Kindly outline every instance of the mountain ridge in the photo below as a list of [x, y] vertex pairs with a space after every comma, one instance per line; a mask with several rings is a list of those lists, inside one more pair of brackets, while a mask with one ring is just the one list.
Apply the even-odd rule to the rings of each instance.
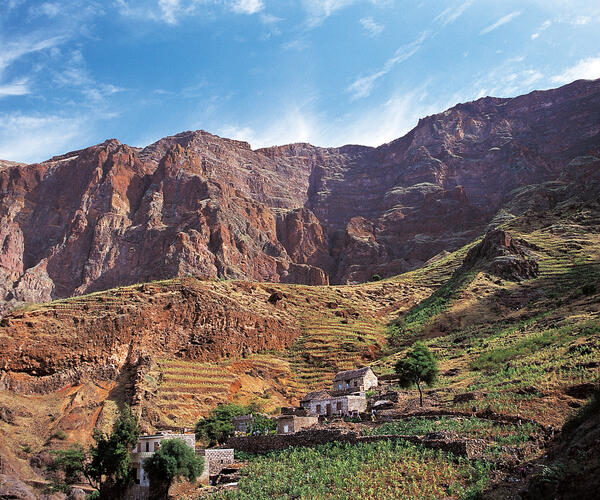
[[[483, 232], [508, 205], [516, 216], [524, 205], [516, 202], [519, 189], [535, 185], [538, 196], [557, 199], [581, 195], [590, 187], [576, 171], [588, 169], [594, 175], [600, 132], [600, 81], [581, 80], [565, 86], [512, 98], [482, 98], [424, 118], [407, 135], [375, 148], [356, 144], [324, 149], [303, 142], [253, 150], [247, 142], [221, 138], [204, 131], [189, 131], [169, 136], [143, 148], [130, 147], [114, 139], [28, 166], [5, 163], [0, 172], [0, 223], [0, 308], [7, 310], [22, 302], [37, 302], [146, 281], [183, 276], [234, 278], [287, 283], [321, 284], [363, 282], [375, 274], [389, 276], [414, 269], [441, 252], [453, 251]], [[562, 191], [559, 197], [545, 182], [560, 182]]]

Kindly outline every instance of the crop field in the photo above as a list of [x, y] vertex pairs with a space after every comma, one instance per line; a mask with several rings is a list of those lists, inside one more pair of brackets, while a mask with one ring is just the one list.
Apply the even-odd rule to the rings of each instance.
[[434, 499], [453, 495], [459, 498], [472, 498], [487, 485], [491, 466], [485, 462], [463, 459], [444, 452], [431, 450], [403, 442], [382, 441], [368, 444], [330, 444], [312, 448], [294, 448], [260, 457], [251, 458], [248, 466], [244, 468], [238, 491], [220, 493], [216, 498], [229, 500], [240, 499], [332, 499], [349, 500], [358, 498], [375, 500], [396, 498], [413, 499]]

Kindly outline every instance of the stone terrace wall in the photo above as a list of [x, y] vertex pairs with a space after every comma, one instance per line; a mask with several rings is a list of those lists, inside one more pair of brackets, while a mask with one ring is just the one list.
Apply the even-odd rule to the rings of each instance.
[[362, 436], [354, 432], [346, 432], [336, 429], [311, 429], [288, 435], [260, 436], [249, 436], [233, 437], [227, 442], [227, 446], [244, 452], [261, 454], [276, 450], [281, 450], [291, 447], [311, 447], [331, 442], [344, 442], [356, 444], [362, 442], [367, 443], [386, 440], [402, 440], [434, 449], [438, 449], [469, 458], [475, 458], [479, 457], [488, 444], [483, 440], [451, 438], [430, 438], [423, 436], [382, 435], [374, 436]]

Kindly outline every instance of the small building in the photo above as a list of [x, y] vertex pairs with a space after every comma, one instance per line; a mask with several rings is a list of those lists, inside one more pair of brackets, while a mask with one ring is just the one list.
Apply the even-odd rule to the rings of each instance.
[[318, 400], [321, 401], [332, 397], [328, 391], [324, 390], [320, 390], [318, 391], [314, 391], [306, 395], [302, 398], [299, 405], [310, 413], [314, 413], [315, 412], [310, 410], [315, 406], [311, 403]]
[[153, 455], [154, 452], [159, 450], [161, 441], [168, 439], [182, 439], [191, 449], [195, 451], [195, 434], [191, 433], [176, 434], [167, 431], [158, 433], [154, 435], [143, 435], [139, 437], [138, 442], [132, 451], [132, 460], [135, 471], [135, 483], [142, 486], [149, 486], [149, 479], [143, 468], [143, 461], [147, 458]]
[[339, 395], [335, 396], [326, 391], [318, 391], [307, 394], [301, 401], [301, 406], [307, 410], [311, 416], [356, 416], [360, 413], [365, 412], [367, 408], [367, 400], [365, 394]]
[[209, 484], [212, 479], [222, 472], [222, 470], [234, 462], [234, 449], [230, 448], [225, 449], [223, 448], [217, 448], [215, 449], [205, 449], [197, 451], [199, 455], [203, 456], [205, 462], [203, 472], [199, 479], [200, 483]]
[[309, 427], [318, 423], [318, 416], [299, 416], [291, 414], [281, 414], [277, 419], [277, 434], [292, 434], [304, 428]]
[[234, 434], [244, 434], [248, 433], [250, 428], [253, 416], [251, 413], [247, 415], [237, 416], [232, 418], [232, 423], [234, 427]]
[[363, 367], [363, 368], [338, 372], [334, 378], [333, 385], [333, 391], [363, 392], [378, 386], [378, 379], [370, 367]]

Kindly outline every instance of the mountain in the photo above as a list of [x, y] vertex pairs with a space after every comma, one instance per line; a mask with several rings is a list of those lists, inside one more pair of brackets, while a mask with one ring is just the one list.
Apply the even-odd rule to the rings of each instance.
[[165, 138], [141, 150], [113, 140], [29, 166], [0, 162], [0, 301], [5, 309], [24, 302], [39, 302], [143, 282], [174, 277], [229, 278], [318, 285], [363, 282], [375, 275], [388, 276], [414, 269], [442, 252], [455, 250], [493, 226], [530, 210], [548, 209], [571, 197], [585, 199], [597, 197], [600, 148], [600, 81], [579, 81], [554, 90], [533, 92], [513, 99], [483, 98], [425, 118], [405, 136], [377, 148], [354, 146], [326, 148], [297, 144], [254, 150], [245, 142], [223, 139], [203, 131], [187, 132]]

